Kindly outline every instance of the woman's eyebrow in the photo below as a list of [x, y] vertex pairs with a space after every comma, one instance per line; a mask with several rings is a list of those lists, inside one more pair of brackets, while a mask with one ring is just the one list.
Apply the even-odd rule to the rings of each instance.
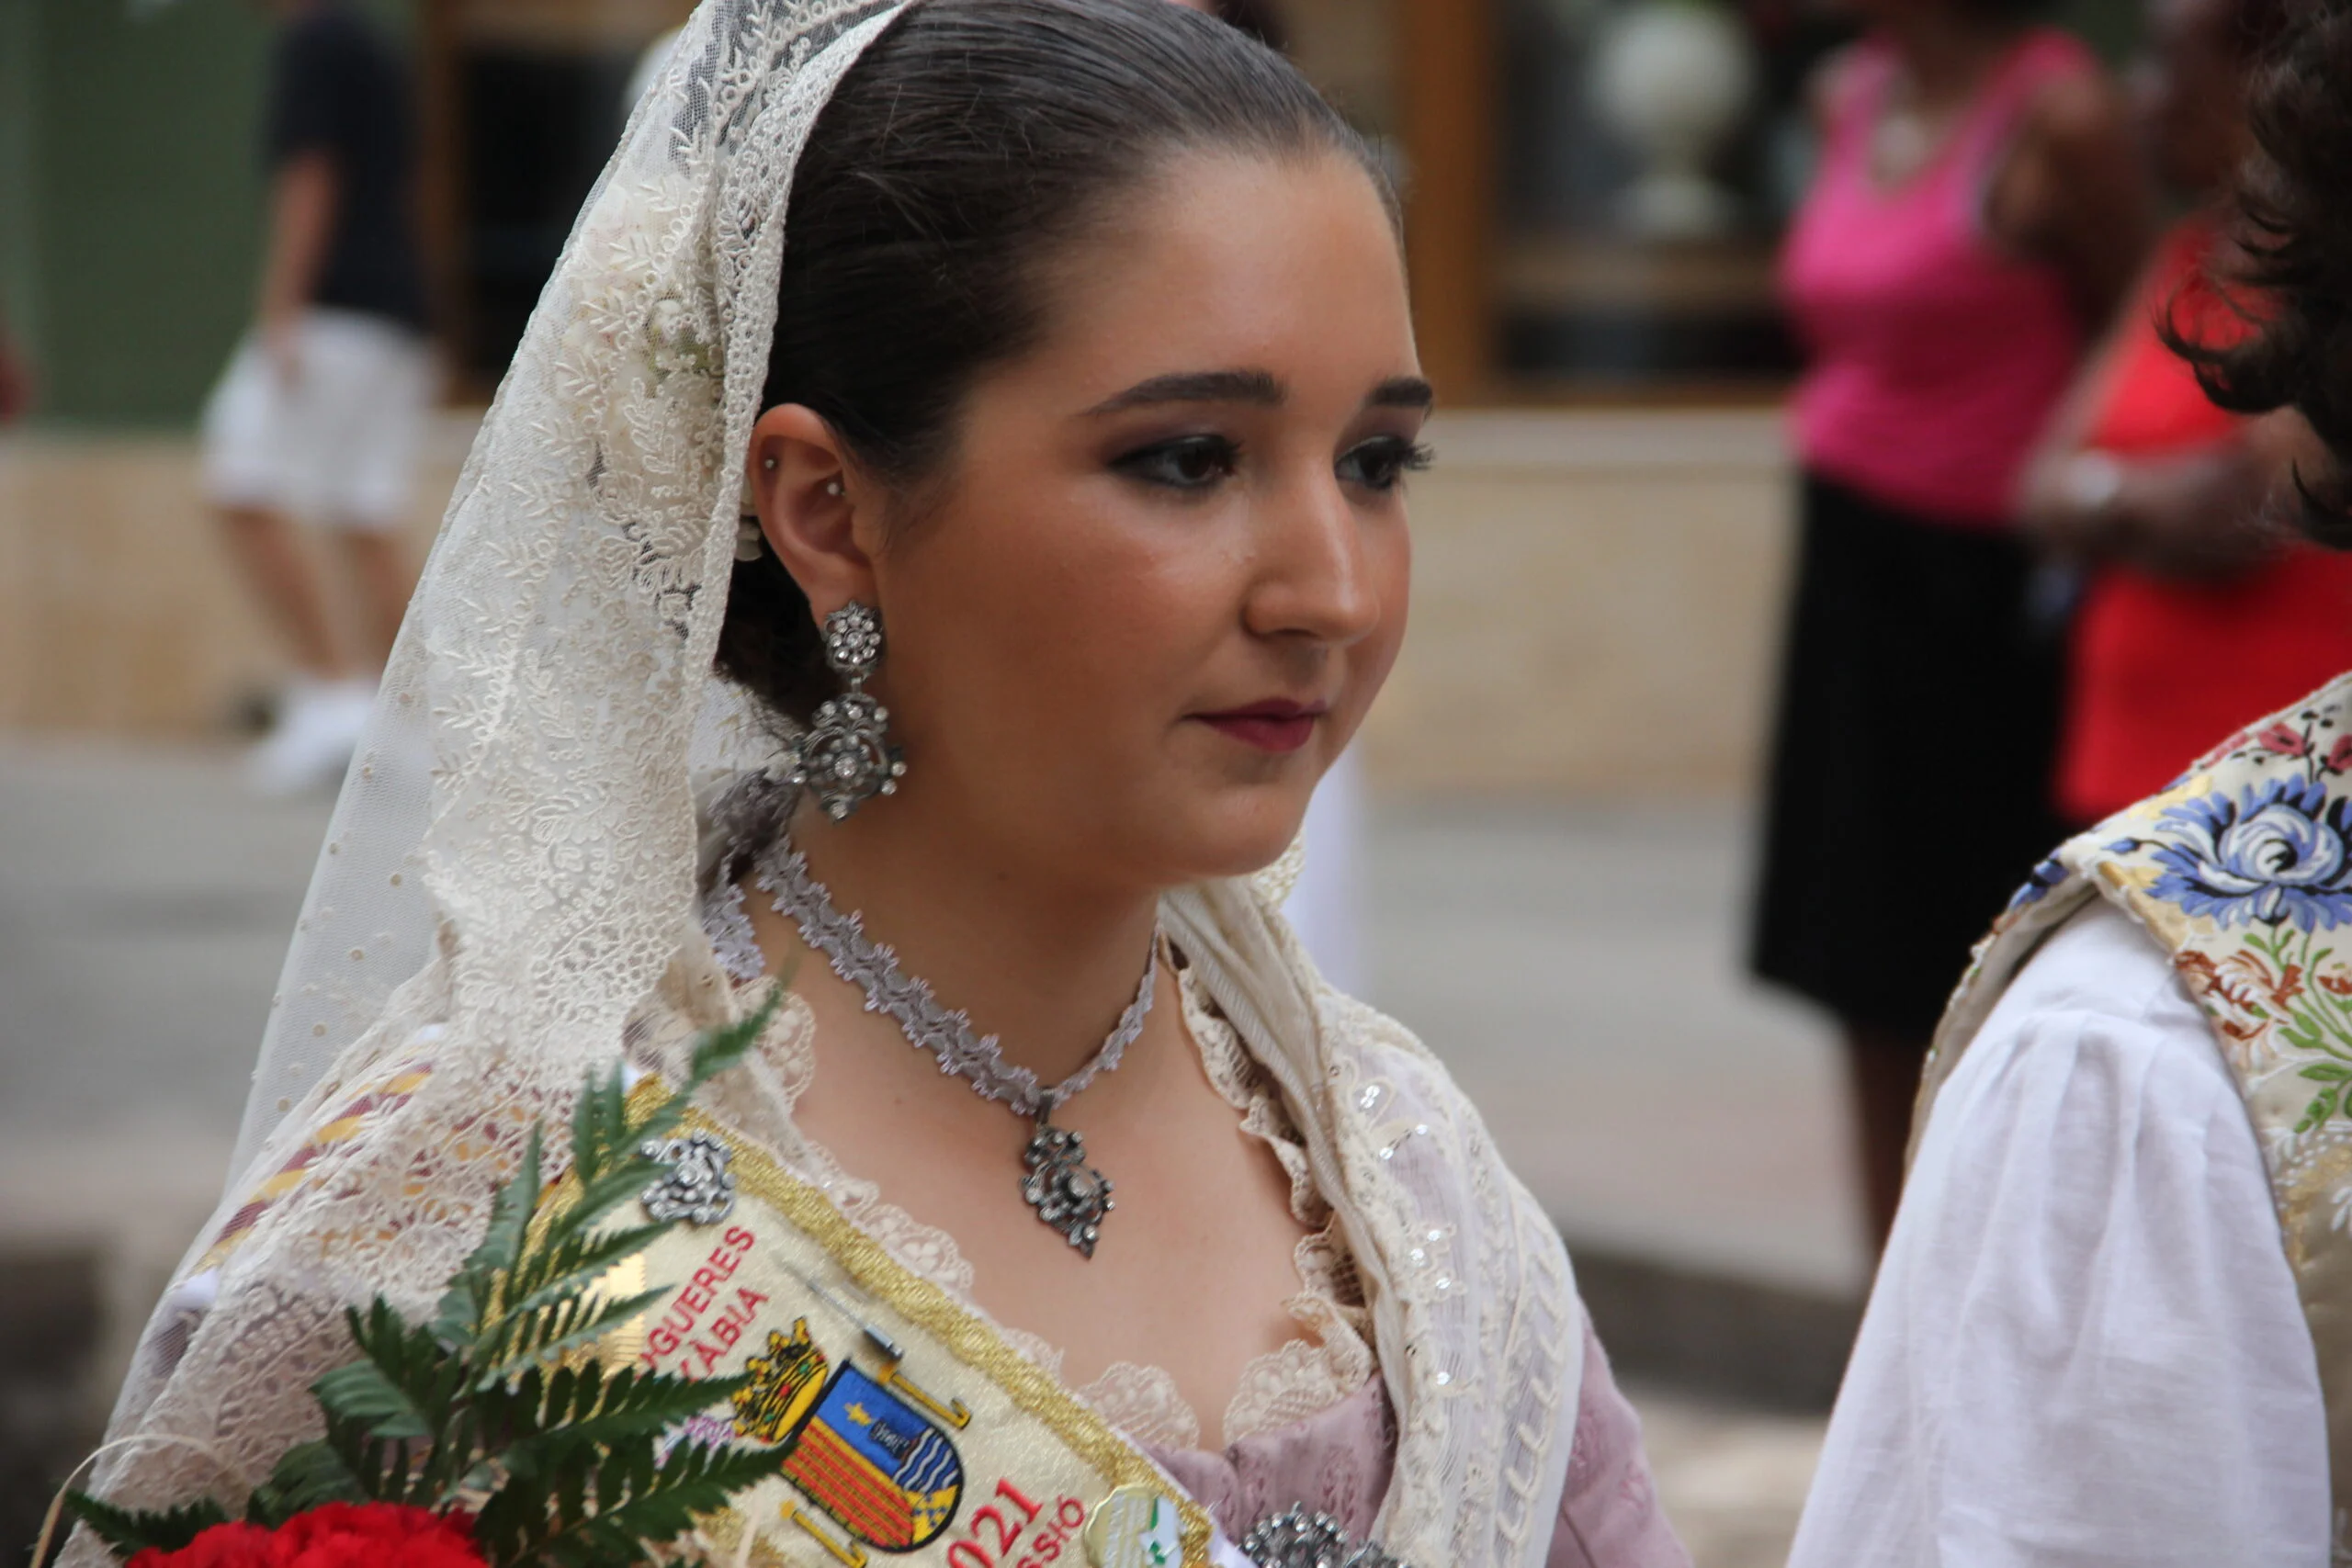
[[1285, 389], [1272, 374], [1260, 369], [1229, 370], [1172, 373], [1146, 379], [1088, 410], [1088, 416], [1101, 416], [1137, 408], [1167, 403], [1221, 402], [1278, 407], [1285, 400]]
[[1383, 381], [1366, 400], [1369, 407], [1418, 409], [1426, 412], [1434, 407], [1434, 390], [1430, 382], [1419, 377], [1400, 377]]

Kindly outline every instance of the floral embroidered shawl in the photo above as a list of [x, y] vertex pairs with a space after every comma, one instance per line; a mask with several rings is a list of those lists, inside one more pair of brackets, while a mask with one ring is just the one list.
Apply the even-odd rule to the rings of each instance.
[[2048, 936], [2097, 896], [2125, 911], [2165, 953], [2177, 977], [2210, 1020], [2219, 1049], [2243, 1095], [2269, 1172], [2284, 1245], [2313, 1337], [2327, 1412], [2337, 1562], [2352, 1561], [2346, 1510], [2352, 1510], [2352, 674], [2229, 740], [2171, 786], [2073, 839], [2040, 866], [1982, 944], [1939, 1030], [1925, 1076], [1915, 1127], [1924, 1130], [1936, 1096], [2017, 973]]

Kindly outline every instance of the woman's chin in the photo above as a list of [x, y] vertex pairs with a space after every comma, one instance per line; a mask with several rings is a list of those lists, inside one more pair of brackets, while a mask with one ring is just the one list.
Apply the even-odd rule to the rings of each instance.
[[1216, 814], [1204, 825], [1187, 862], [1197, 868], [1190, 881], [1252, 875], [1279, 861], [1296, 840], [1305, 820], [1306, 800], [1292, 802], [1255, 801], [1246, 810]]

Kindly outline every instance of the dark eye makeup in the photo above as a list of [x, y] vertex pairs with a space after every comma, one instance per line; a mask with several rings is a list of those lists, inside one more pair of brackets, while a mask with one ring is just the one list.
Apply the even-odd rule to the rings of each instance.
[[[1204, 491], [1236, 474], [1242, 456], [1241, 445], [1227, 436], [1203, 434], [1154, 443], [1112, 459], [1113, 469], [1143, 482], [1182, 491]], [[1433, 457], [1429, 448], [1407, 438], [1394, 435], [1371, 438], [1349, 449], [1340, 457], [1334, 469], [1342, 482], [1382, 492], [1396, 490], [1406, 473], [1427, 469]]]
[[1382, 492], [1397, 489], [1407, 473], [1426, 470], [1434, 459], [1430, 447], [1401, 436], [1381, 436], [1362, 443], [1341, 455], [1336, 468], [1341, 480]]
[[1217, 434], [1192, 434], [1147, 446], [1114, 459], [1112, 468], [1136, 479], [1177, 491], [1194, 491], [1208, 489], [1237, 471], [1241, 454], [1239, 443]]

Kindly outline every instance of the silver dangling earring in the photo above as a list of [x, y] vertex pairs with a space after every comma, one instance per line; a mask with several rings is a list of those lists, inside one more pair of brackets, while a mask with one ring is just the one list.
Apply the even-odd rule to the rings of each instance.
[[853, 600], [826, 617], [823, 633], [828, 663], [843, 682], [843, 693], [820, 705], [808, 728], [792, 741], [784, 759], [786, 776], [793, 786], [812, 789], [829, 818], [841, 822], [875, 795], [894, 795], [906, 768], [899, 749], [888, 743], [888, 710], [863, 688], [877, 669], [883, 654], [883, 634], [877, 611]]

